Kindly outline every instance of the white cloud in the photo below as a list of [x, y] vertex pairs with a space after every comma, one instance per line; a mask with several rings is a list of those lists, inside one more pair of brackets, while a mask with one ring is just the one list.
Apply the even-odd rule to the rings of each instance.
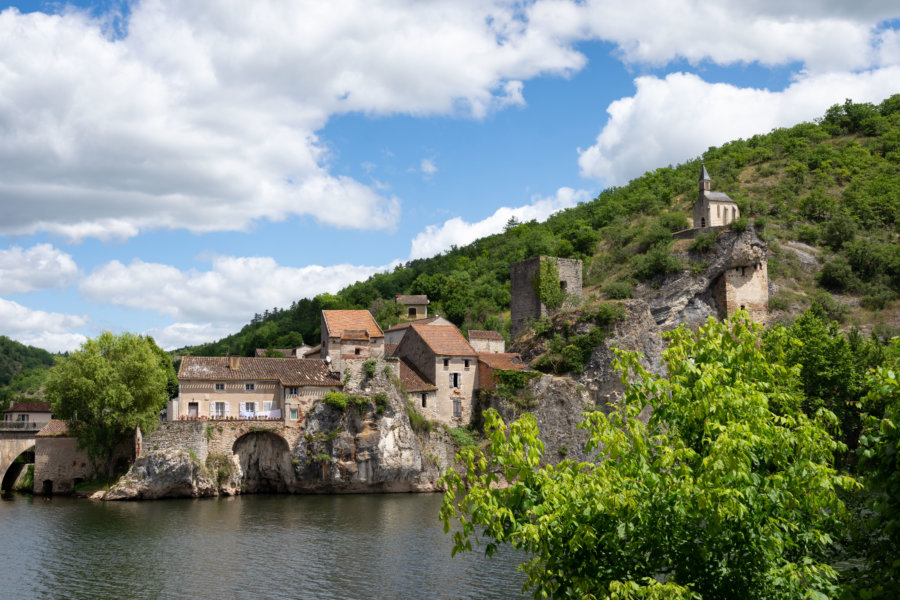
[[133, 5], [121, 38], [106, 38], [106, 23], [72, 9], [60, 15], [22, 14], [11, 8], [0, 13], [0, 194], [0, 233], [27, 234], [46, 231], [73, 238], [128, 238], [146, 229], [245, 230], [258, 219], [280, 220], [295, 215], [309, 215], [330, 226], [392, 229], [399, 217], [399, 200], [349, 178], [330, 174], [327, 153], [315, 134], [331, 115], [357, 111], [370, 114], [461, 114], [479, 117], [504, 106], [523, 103], [521, 80], [541, 74], [568, 73], [581, 68], [585, 58], [564, 43], [530, 32], [521, 12], [505, 3], [370, 1], [261, 3], [215, 0], [186, 3], [169, 0], [144, 0]]
[[421, 160], [420, 169], [424, 176], [430, 176], [436, 173], [438, 169], [433, 160], [428, 158], [426, 158]]
[[52, 352], [60, 352], [75, 349], [86, 340], [85, 336], [73, 331], [86, 325], [88, 321], [87, 316], [82, 316], [33, 310], [15, 302], [0, 298], [0, 335], [5, 335], [24, 344], [40, 347]]
[[205, 271], [190, 270], [183, 271], [169, 265], [144, 262], [136, 258], [128, 266], [116, 260], [94, 269], [79, 285], [80, 293], [90, 301], [153, 311], [179, 320], [178, 327], [166, 330], [165, 335], [186, 337], [206, 327], [216, 331], [233, 330], [246, 322], [256, 313], [276, 307], [286, 308], [296, 299], [314, 296], [323, 292], [334, 293], [352, 283], [395, 266], [363, 266], [346, 264], [329, 266], [312, 265], [300, 268], [280, 266], [270, 257], [240, 257], [218, 256], [212, 259], [212, 269]]
[[78, 267], [70, 255], [59, 250], [48, 244], [38, 244], [26, 250], [17, 246], [6, 249], [0, 249], [0, 294], [20, 293], [57, 287], [65, 287], [74, 281], [78, 274]]
[[662, 79], [650, 76], [636, 78], [636, 95], [615, 101], [608, 106], [609, 119], [593, 145], [580, 152], [579, 163], [582, 175], [599, 179], [609, 185], [619, 185], [659, 165], [674, 164], [695, 157], [710, 147], [731, 140], [768, 132], [774, 128], [820, 117], [828, 107], [849, 97], [858, 102], [878, 102], [896, 91], [900, 77], [900, 65], [859, 73], [835, 73], [802, 77], [781, 92], [737, 87], [729, 84], [709, 83], [694, 74], [674, 73]]
[[478, 222], [470, 223], [458, 217], [447, 220], [441, 225], [429, 225], [412, 240], [410, 259], [430, 257], [448, 249], [454, 245], [458, 246], [465, 245], [482, 237], [502, 232], [510, 218], [514, 217], [521, 222], [533, 220], [541, 221], [557, 211], [574, 206], [579, 203], [590, 200], [590, 194], [584, 190], [574, 190], [564, 186], [558, 190], [554, 196], [543, 198], [535, 197], [531, 204], [517, 208], [501, 207], [490, 216]]
[[876, 29], [880, 22], [900, 16], [896, 2], [892, 0], [850, 3], [839, 0], [824, 2], [817, 0], [786, 2], [775, 0], [748, 2], [741, 0], [721, 0], [714, 2], [697, 2], [693, 0], [637, 0], [627, 3], [593, 0], [578, 3], [561, 0], [537, 2], [529, 11], [531, 22], [530, 32], [563, 39], [601, 39], [617, 44], [620, 55], [626, 62], [662, 65], [682, 57], [694, 64], [705, 59], [720, 64], [757, 61], [768, 65], [801, 62], [807, 70], [825, 71], [867, 68], [874, 65], [872, 48], [878, 37]]
[[218, 327], [208, 323], [197, 324], [193, 323], [183, 323], [179, 322], [160, 328], [155, 328], [148, 330], [144, 334], [152, 336], [157, 344], [165, 350], [170, 350], [207, 343], [227, 336], [234, 333], [234, 329], [229, 327]]

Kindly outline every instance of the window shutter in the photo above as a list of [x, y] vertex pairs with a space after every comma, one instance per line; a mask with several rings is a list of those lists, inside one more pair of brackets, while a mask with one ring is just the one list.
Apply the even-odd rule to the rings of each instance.
[[230, 416], [230, 402], [225, 402], [224, 411], [224, 416], [226, 417]]
[[244, 402], [240, 402], [239, 405], [239, 415], [243, 417], [243, 413], [245, 413], [245, 404]]
[[452, 389], [454, 386], [454, 375], [453, 373], [449, 373], [449, 385]]
[[208, 414], [209, 418], [213, 418], [215, 415], [215, 402], [211, 401], [209, 403], [209, 410]]

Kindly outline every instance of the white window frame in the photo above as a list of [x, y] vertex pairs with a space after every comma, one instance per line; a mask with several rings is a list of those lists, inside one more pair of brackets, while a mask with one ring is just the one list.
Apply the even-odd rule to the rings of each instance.
[[255, 391], [255, 383], [245, 383], [245, 391]]
[[450, 389], [462, 389], [462, 372], [450, 372]]
[[226, 387], [226, 383], [218, 382], [214, 384], [214, 388], [216, 392], [221, 392], [225, 391]]
[[289, 410], [289, 419], [292, 420], [298, 420], [299, 418], [299, 408], [297, 407], [291, 407]]

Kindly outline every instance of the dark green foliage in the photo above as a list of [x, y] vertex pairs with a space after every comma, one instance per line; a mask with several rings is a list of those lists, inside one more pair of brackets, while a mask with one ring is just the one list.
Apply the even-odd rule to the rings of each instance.
[[615, 281], [604, 286], [603, 291], [607, 298], [615, 300], [618, 299], [626, 299], [631, 298], [633, 289], [631, 284], [621, 281]]
[[683, 266], [679, 260], [671, 254], [670, 246], [665, 243], [660, 243], [652, 248], [645, 254], [638, 256], [634, 262], [634, 273], [637, 278], [643, 280], [647, 280], [659, 275], [663, 275], [681, 270]]
[[406, 410], [411, 426], [416, 433], [421, 434], [427, 434], [431, 432], [434, 426], [432, 422], [419, 413], [415, 406], [411, 402], [407, 401]]
[[389, 405], [389, 400], [388, 395], [382, 392], [375, 393], [374, 399], [376, 407], [376, 413], [380, 415], [384, 414], [386, 410]]
[[749, 221], [746, 217], [742, 216], [735, 219], [729, 223], [729, 228], [733, 231], [740, 233], [746, 230], [749, 225]]
[[548, 311], [553, 312], [559, 309], [565, 301], [565, 291], [560, 287], [559, 272], [555, 262], [551, 260], [540, 260], [538, 273], [532, 278], [532, 286], [538, 298]]
[[363, 364], [363, 370], [367, 377], [371, 378], [375, 376], [376, 372], [377, 364], [377, 359], [367, 359]]
[[447, 428], [446, 430], [453, 442], [453, 443], [457, 450], [468, 447], [477, 447], [478, 443], [475, 437], [475, 431], [469, 426], [465, 427]]
[[817, 275], [817, 282], [824, 288], [835, 291], [842, 291], [850, 289], [855, 286], [855, 279], [852, 268], [846, 258], [842, 256], [838, 256], [825, 264]]
[[689, 247], [690, 250], [699, 252], [706, 253], [713, 249], [715, 246], [717, 236], [715, 232], [710, 232], [708, 233], [698, 235], [692, 242]]
[[231, 477], [233, 470], [233, 464], [230, 456], [210, 453], [207, 457], [206, 462], [206, 467], [210, 474], [216, 481], [220, 487]]
[[496, 389], [499, 394], [507, 398], [511, 398], [519, 391], [525, 388], [529, 380], [539, 375], [538, 373], [513, 370], [495, 370], [493, 374], [497, 384]]
[[24, 345], [5, 336], [0, 336], [0, 406], [5, 408], [11, 399], [37, 395], [44, 383], [47, 369], [54, 364], [54, 355], [42, 349]]

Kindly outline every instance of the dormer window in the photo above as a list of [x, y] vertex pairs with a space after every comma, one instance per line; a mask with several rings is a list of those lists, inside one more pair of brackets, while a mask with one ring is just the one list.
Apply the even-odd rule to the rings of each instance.
[[255, 389], [255, 384], [253, 383], [246, 383], [245, 386], [245, 391], [254, 391]]

